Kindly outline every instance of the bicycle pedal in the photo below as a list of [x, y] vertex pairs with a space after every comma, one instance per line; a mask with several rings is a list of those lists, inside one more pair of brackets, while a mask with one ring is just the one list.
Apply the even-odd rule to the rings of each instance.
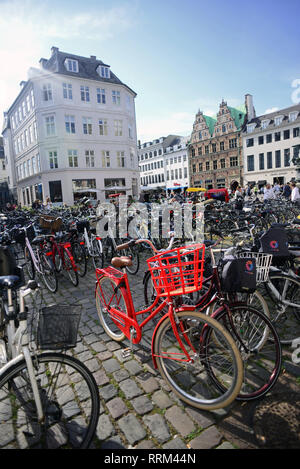
[[122, 358], [127, 358], [131, 356], [131, 348], [126, 348], [122, 350]]

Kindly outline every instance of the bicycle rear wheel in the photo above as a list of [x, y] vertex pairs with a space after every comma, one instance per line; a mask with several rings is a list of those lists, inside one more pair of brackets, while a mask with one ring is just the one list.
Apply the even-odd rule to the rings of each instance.
[[[199, 312], [191, 311], [175, 313], [178, 320], [177, 328], [179, 335], [192, 360], [188, 363], [175, 335], [169, 317], [162, 322], [157, 331], [154, 341], [154, 353], [159, 371], [174, 392], [185, 402], [192, 406], [205, 410], [213, 410], [226, 407], [233, 401], [240, 391], [243, 378], [243, 366], [241, 357], [232, 337], [217, 321]], [[223, 384], [222, 390], [215, 384], [211, 377], [211, 369]]]
[[40, 266], [42, 279], [45, 285], [50, 292], [54, 293], [57, 291], [58, 285], [57, 277], [56, 273], [55, 268], [52, 261], [49, 257], [47, 257], [45, 253], [41, 252], [40, 251], [39, 257], [40, 255]]
[[[276, 383], [281, 371], [282, 352], [278, 334], [272, 322], [261, 312], [245, 304], [243, 305], [230, 306], [230, 316], [225, 308], [221, 308], [213, 314], [213, 318], [222, 323], [235, 340], [240, 351], [243, 362], [244, 370], [243, 384], [237, 398], [239, 400], [249, 401], [264, 396]], [[223, 387], [216, 376], [212, 373], [212, 377], [221, 388]]]
[[58, 353], [48, 353], [44, 352], [34, 358], [34, 368], [45, 418], [42, 423], [38, 422], [37, 412], [25, 359], [10, 368], [0, 378], [0, 448], [31, 449], [47, 448], [51, 449], [66, 448], [88, 448], [91, 442], [96, 430], [100, 409], [98, 387], [90, 371], [78, 360], [73, 357]]
[[64, 268], [67, 272], [69, 278], [71, 282], [74, 286], [77, 286], [79, 282], [78, 274], [76, 269], [77, 269], [76, 265], [73, 258], [71, 254], [67, 248], [64, 248]]
[[83, 278], [86, 274], [87, 268], [87, 263], [85, 250], [83, 245], [82, 245], [78, 242], [73, 242], [71, 246], [72, 246], [72, 252], [77, 269], [78, 275]]

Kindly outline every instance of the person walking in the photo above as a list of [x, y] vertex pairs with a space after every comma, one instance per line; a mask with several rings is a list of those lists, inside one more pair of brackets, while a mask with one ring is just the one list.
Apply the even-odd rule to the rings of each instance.
[[299, 206], [300, 202], [300, 195], [298, 186], [294, 183], [295, 182], [291, 183], [292, 192], [291, 193], [291, 201], [298, 204]]
[[264, 203], [268, 202], [267, 201], [275, 199], [274, 189], [271, 186], [271, 184], [267, 183], [264, 190]]
[[283, 188], [283, 196], [288, 199], [291, 197], [291, 192], [292, 192], [291, 190], [290, 183], [286, 183]]

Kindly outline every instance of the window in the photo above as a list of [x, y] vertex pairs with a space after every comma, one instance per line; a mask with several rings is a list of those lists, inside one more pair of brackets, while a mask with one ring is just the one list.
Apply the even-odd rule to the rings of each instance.
[[31, 144], [33, 141], [33, 127], [31, 124], [29, 127], [29, 143]]
[[210, 163], [208, 160], [206, 163], [206, 171], [209, 171], [210, 169]]
[[264, 136], [259, 136], [258, 139], [258, 144], [260, 145], [264, 144]]
[[250, 133], [254, 131], [256, 124], [251, 124], [247, 125], [247, 133]]
[[295, 120], [296, 120], [298, 113], [298, 111], [294, 111], [294, 112], [289, 113], [289, 121], [292, 122]]
[[91, 168], [93, 168], [95, 165], [94, 150], [87, 150], [86, 149], [85, 154], [86, 167]]
[[28, 115], [30, 111], [30, 97], [28, 94], [26, 97], [26, 109]]
[[216, 143], [213, 143], [212, 146], [212, 152], [215, 153], [216, 153]]
[[107, 168], [111, 167], [110, 166], [110, 156], [109, 151], [102, 151], [102, 167]]
[[122, 120], [114, 120], [114, 135], [117, 136], [122, 136]]
[[238, 166], [238, 157], [236, 156], [232, 157], [230, 157], [230, 167], [233, 167]]
[[41, 165], [39, 152], [36, 156], [37, 166], [37, 171], [40, 172], [41, 172]]
[[50, 169], [54, 169], [58, 168], [58, 164], [57, 151], [49, 151], [49, 165]]
[[129, 125], [128, 128], [128, 137], [131, 139], [133, 139], [133, 129], [131, 125]]
[[66, 132], [69, 134], [75, 134], [75, 116], [69, 115], [65, 115], [65, 124]]
[[97, 70], [100, 76], [104, 78], [108, 78], [109, 80], [110, 76], [110, 71], [109, 67], [102, 66], [98, 66]]
[[246, 146], [248, 147], [252, 147], [254, 144], [254, 139], [252, 138], [248, 139], [246, 141]]
[[224, 142], [220, 142], [220, 151], [224, 151]]
[[217, 179], [217, 188], [221, 188], [225, 187], [225, 178], [221, 178]]
[[274, 122], [276, 126], [280, 125], [282, 123], [283, 117], [284, 116], [277, 116], [276, 118], [275, 116]]
[[266, 143], [271, 143], [272, 141], [272, 134], [267, 134], [266, 137]]
[[289, 149], [284, 149], [284, 165], [285, 167], [289, 167], [290, 165], [290, 149], [288, 148]]
[[198, 156], [201, 156], [202, 154], [202, 147], [198, 147]]
[[34, 175], [36, 172], [36, 159], [34, 155], [31, 159], [32, 169]]
[[299, 137], [300, 133], [300, 128], [298, 127], [294, 128], [293, 129], [293, 135], [294, 139], [295, 137]]
[[53, 115], [49, 116], [46, 116], [45, 119], [46, 132], [46, 136], [52, 136], [56, 134], [55, 121], [55, 116]]
[[187, 178], [187, 169], [185, 166], [184, 171], [184, 178]]
[[68, 71], [78, 73], [78, 64], [77, 60], [67, 59], [66, 58], [65, 65]]
[[247, 167], [248, 171], [254, 171], [254, 155], [248, 155], [247, 158]]
[[26, 116], [26, 115], [25, 100], [24, 102], [23, 100], [22, 105], [22, 113], [24, 119]]
[[290, 137], [290, 130], [288, 129], [289, 130], [284, 130], [283, 135], [283, 139], [289, 139]]
[[34, 98], [34, 94], [32, 89], [30, 92], [31, 107], [33, 110], [35, 103]]
[[259, 156], [259, 170], [264, 170], [264, 153], [260, 153]]
[[78, 155], [77, 150], [68, 150], [68, 155], [69, 167], [78, 167]]
[[267, 152], [267, 169], [271, 169], [272, 167], [272, 152]]
[[28, 145], [28, 132], [27, 128], [24, 132], [25, 147], [29, 146]]
[[217, 168], [217, 160], [214, 160], [213, 163], [213, 169], [216, 170]]
[[52, 101], [52, 85], [49, 83], [43, 85], [43, 101]]
[[275, 167], [277, 168], [281, 167], [281, 152], [282, 151], [278, 150], [276, 151], [275, 152]]
[[90, 97], [89, 88], [88, 86], [80, 86], [80, 89], [81, 101], [85, 102], [89, 102], [90, 101]]
[[97, 88], [97, 103], [101, 104], [105, 104], [106, 102], [106, 100], [105, 89], [99, 88]]
[[112, 93], [112, 103], [116, 105], [120, 105], [120, 91], [117, 91], [113, 90]]
[[72, 84], [63, 83], [63, 98], [66, 99], [72, 100]]
[[108, 129], [107, 120], [103, 119], [99, 119], [99, 134], [102, 135], [107, 135], [108, 133]]
[[[229, 146], [230, 150], [232, 148], [236, 148], [237, 146], [237, 138], [232, 138], [234, 139], [229, 139]], [[253, 139], [249, 139], [246, 141], [252, 140], [253, 142]]]
[[263, 122], [262, 120], [261, 127], [263, 129], [265, 129], [269, 124], [269, 120], [264, 120]]
[[83, 125], [83, 133], [87, 135], [91, 135], [92, 133], [92, 119], [87, 117], [83, 117], [82, 119]]
[[224, 123], [222, 126], [222, 132], [226, 132], [226, 126]]
[[225, 167], [225, 159], [221, 159], [220, 162], [221, 168], [224, 169]]
[[37, 141], [37, 126], [35, 121], [33, 124], [33, 132], [34, 140]]
[[275, 132], [274, 137], [275, 141], [280, 141], [281, 139], [281, 132]]
[[191, 156], [194, 157], [195, 157], [195, 148], [192, 147], [191, 150]]
[[205, 145], [205, 154], [209, 154], [209, 145]]

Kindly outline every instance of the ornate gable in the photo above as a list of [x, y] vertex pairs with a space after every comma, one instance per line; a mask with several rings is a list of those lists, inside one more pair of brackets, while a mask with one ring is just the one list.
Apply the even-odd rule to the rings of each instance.
[[233, 116], [232, 116], [230, 108], [227, 105], [227, 101], [226, 103], [223, 99], [220, 105], [219, 110], [217, 114], [217, 119], [216, 123], [214, 127], [213, 137], [217, 137], [225, 134], [233, 132], [238, 130], [235, 123]]
[[194, 143], [204, 139], [210, 138], [210, 132], [209, 127], [206, 121], [205, 117], [201, 111], [199, 110], [197, 114], [196, 115], [195, 120], [193, 125], [193, 129], [191, 137], [191, 142]]

